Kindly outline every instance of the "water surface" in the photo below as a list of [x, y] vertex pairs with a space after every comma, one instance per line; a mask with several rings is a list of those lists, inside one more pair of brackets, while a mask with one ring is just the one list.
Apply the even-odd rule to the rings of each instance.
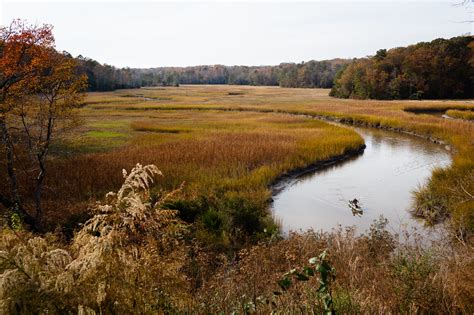
[[[272, 206], [273, 212], [277, 220], [281, 221], [284, 232], [291, 230], [305, 230], [312, 228], [317, 231], [329, 231], [336, 226], [356, 226], [358, 232], [363, 232], [369, 228], [373, 221], [382, 215], [389, 220], [389, 229], [396, 233], [414, 228], [424, 231], [422, 220], [414, 218], [410, 212], [413, 201], [412, 191], [426, 182], [434, 168], [448, 166], [451, 161], [450, 154], [443, 146], [412, 136], [372, 129], [357, 128], [355, 129], [364, 139], [367, 147], [362, 155], [294, 180], [283, 190], [275, 196]], [[353, 216], [347, 202], [355, 197], [359, 200], [365, 213], [361, 217]]]

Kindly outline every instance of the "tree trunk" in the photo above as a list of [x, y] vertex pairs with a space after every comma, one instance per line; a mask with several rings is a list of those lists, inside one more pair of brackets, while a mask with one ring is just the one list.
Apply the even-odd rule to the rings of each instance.
[[42, 230], [42, 221], [43, 211], [41, 203], [41, 196], [43, 185], [44, 178], [46, 173], [46, 170], [44, 164], [44, 156], [38, 155], [38, 160], [40, 167], [40, 172], [37, 178], [34, 197], [35, 201], [35, 208], [36, 212], [35, 219], [35, 228], [38, 232]]
[[2, 134], [2, 142], [4, 146], [6, 154], [7, 170], [9, 178], [11, 194], [13, 199], [13, 203], [20, 203], [20, 199], [18, 189], [18, 181], [15, 173], [14, 166], [14, 159], [13, 148], [4, 116], [2, 115], [0, 118], [0, 130]]
[[[41, 203], [41, 197], [43, 186], [44, 179], [46, 174], [46, 166], [45, 168], [47, 154], [48, 152], [52, 134], [54, 121], [51, 110], [50, 110], [48, 121], [46, 138], [43, 146], [37, 156], [38, 163], [40, 171], [36, 180], [35, 194], [34, 194], [36, 214], [35, 217], [35, 229], [41, 232], [42, 228], [42, 221], [43, 211]], [[52, 104], [49, 105], [52, 106]]]
[[10, 185], [10, 192], [12, 199], [10, 202], [5, 196], [1, 196], [0, 200], [4, 206], [8, 208], [12, 211], [20, 216], [24, 221], [26, 223], [34, 227], [35, 225], [34, 218], [27, 213], [22, 204], [19, 192], [17, 176], [16, 175], [14, 165], [14, 152], [5, 118], [3, 115], [0, 115], [0, 129], [2, 140], [3, 145], [5, 149], [6, 155], [7, 171], [9, 179]]

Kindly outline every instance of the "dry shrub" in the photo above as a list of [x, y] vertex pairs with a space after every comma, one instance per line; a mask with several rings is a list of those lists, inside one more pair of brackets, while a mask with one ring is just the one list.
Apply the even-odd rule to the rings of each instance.
[[88, 220], [74, 238], [69, 250], [58, 249], [55, 244], [45, 238], [19, 234], [9, 230], [3, 230], [1, 246], [0, 305], [3, 313], [52, 313], [75, 312], [126, 313], [132, 310], [141, 313], [149, 313], [158, 310], [172, 310], [187, 300], [187, 287], [184, 276], [178, 272], [184, 263], [185, 254], [182, 239], [186, 229], [182, 222], [177, 219], [175, 211], [161, 209], [162, 203], [173, 194], [165, 195], [157, 201], [150, 202], [149, 187], [154, 175], [162, 175], [154, 165], [143, 166], [138, 163], [129, 175], [124, 171], [125, 182], [117, 193], [108, 193], [106, 203], [97, 205], [94, 216]]
[[462, 310], [467, 313], [474, 313], [474, 252], [471, 247], [466, 246], [462, 246], [455, 251], [451, 251], [447, 260], [440, 268], [440, 274], [446, 294], [452, 298], [451, 302], [454, 309]]
[[354, 229], [339, 229], [326, 233], [293, 233], [284, 239], [273, 237], [259, 244], [242, 249], [234, 256], [200, 249], [199, 244], [184, 247], [181, 241], [183, 230], [173, 213], [154, 208], [135, 196], [147, 186], [140, 179], [137, 185], [125, 186], [105, 204], [98, 206], [96, 215], [86, 223], [76, 236], [69, 250], [61, 249], [52, 237], [42, 238], [6, 230], [2, 232], [1, 252], [0, 303], [2, 313], [68, 313], [93, 314], [98, 313], [271, 313], [321, 313], [323, 309], [318, 291], [319, 277], [314, 277], [307, 281], [295, 282], [293, 286], [281, 295], [273, 294], [278, 288], [277, 281], [290, 270], [307, 266], [308, 260], [325, 250], [329, 253], [329, 262], [336, 272], [336, 277], [330, 288], [335, 310], [342, 314], [396, 314], [401, 313], [472, 314], [474, 292], [472, 284], [474, 270], [472, 249], [464, 245], [454, 245], [446, 240], [429, 245], [412, 241], [402, 244], [385, 229], [386, 220], [376, 221], [366, 235], [357, 236]]
[[35, 237], [31, 234], [15, 232], [6, 229], [1, 232], [0, 251], [0, 314], [27, 314], [45, 312], [57, 313], [66, 309], [60, 301], [64, 297], [56, 288], [56, 281], [60, 274], [64, 272], [67, 266], [72, 260], [70, 253], [65, 250], [58, 248], [56, 242], [50, 237]]
[[474, 293], [471, 281], [474, 271], [471, 249], [449, 246], [441, 242], [428, 246], [415, 242], [401, 244], [385, 230], [386, 221], [376, 221], [367, 235], [356, 236], [353, 229], [335, 230], [330, 233], [316, 233], [311, 231], [304, 233], [293, 233], [286, 239], [268, 241], [241, 251], [236, 258], [223, 263], [215, 274], [202, 282], [202, 287], [197, 292], [199, 312], [206, 313], [244, 313], [248, 312], [267, 313], [274, 311], [285, 313], [322, 313], [323, 309], [318, 296], [319, 279], [312, 279], [298, 283], [282, 295], [276, 296], [272, 293], [278, 289], [277, 281], [286, 273], [292, 269], [306, 267], [309, 258], [316, 256], [324, 250], [328, 250], [330, 263], [336, 269], [336, 278], [332, 288], [332, 292], [335, 310], [343, 314], [394, 314], [403, 313], [472, 314]]

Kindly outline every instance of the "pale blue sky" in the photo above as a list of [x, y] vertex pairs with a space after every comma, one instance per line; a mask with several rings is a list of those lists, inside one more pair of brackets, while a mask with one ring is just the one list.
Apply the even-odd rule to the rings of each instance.
[[242, 1], [231, 3], [226, 1], [216, 2], [172, 2], [150, 1], [146, 2], [108, 1], [104, 2], [38, 1], [31, 2], [0, 0], [1, 24], [6, 25], [14, 18], [26, 19], [32, 23], [53, 23], [57, 49], [70, 51], [74, 56], [80, 54], [116, 66], [142, 67], [199, 65], [205, 64], [248, 65], [271, 65], [283, 62], [296, 62], [337, 58], [361, 57], [372, 54], [378, 49], [403, 46], [421, 41], [429, 41], [439, 37], [448, 38], [473, 32], [473, 23], [459, 23], [472, 19], [472, 9], [452, 5], [458, 1], [346, 1], [266, 2], [254, 3]]

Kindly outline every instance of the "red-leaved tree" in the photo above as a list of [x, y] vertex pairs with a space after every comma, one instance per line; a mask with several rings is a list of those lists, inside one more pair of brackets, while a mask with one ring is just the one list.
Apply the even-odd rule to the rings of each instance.
[[0, 171], [1, 179], [7, 181], [8, 185], [1, 185], [0, 202], [11, 225], [26, 222], [33, 230], [42, 230], [42, 212], [41, 195], [44, 186], [44, 179], [46, 175], [46, 162], [53, 135], [74, 119], [75, 108], [80, 104], [82, 96], [81, 91], [85, 88], [86, 78], [76, 74], [75, 61], [69, 55], [58, 53], [54, 48], [54, 39], [51, 25], [32, 26], [16, 19], [7, 27], [0, 27], [0, 128], [2, 156], [0, 160], [4, 170]]

